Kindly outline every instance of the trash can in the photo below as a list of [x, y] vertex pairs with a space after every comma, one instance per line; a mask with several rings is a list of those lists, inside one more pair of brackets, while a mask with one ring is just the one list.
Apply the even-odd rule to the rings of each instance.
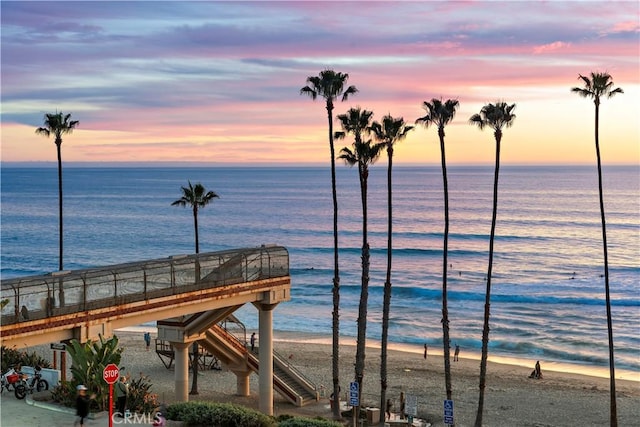
[[379, 408], [367, 408], [366, 411], [367, 421], [368, 425], [377, 425], [379, 422], [380, 412]]

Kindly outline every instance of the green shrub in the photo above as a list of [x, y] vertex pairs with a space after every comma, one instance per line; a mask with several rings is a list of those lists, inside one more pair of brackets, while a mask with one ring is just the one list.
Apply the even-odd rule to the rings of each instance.
[[[52, 390], [52, 399], [65, 406], [74, 407], [77, 394], [76, 389], [77, 384], [82, 384], [89, 388], [89, 394], [96, 393], [96, 398], [90, 402], [90, 410], [95, 411], [108, 410], [109, 385], [103, 380], [103, 370], [108, 363], [120, 364], [122, 349], [118, 347], [118, 338], [114, 336], [107, 340], [100, 337], [100, 341], [96, 342], [91, 341], [81, 344], [74, 339], [67, 348], [72, 360], [72, 369], [73, 376], [72, 380], [62, 382]], [[140, 378], [130, 381], [129, 388], [129, 394], [127, 400], [127, 407], [133, 412], [144, 414], [154, 413], [158, 409], [157, 395], [150, 392], [152, 385], [147, 376], [140, 372]]]
[[187, 426], [194, 427], [206, 426], [225, 427], [275, 427], [276, 423], [273, 418], [251, 409], [237, 405], [225, 403], [217, 403], [192, 401], [194, 402], [183, 402], [172, 404], [167, 407], [166, 414], [167, 419], [179, 421], [183, 421]]
[[87, 341], [84, 345], [73, 339], [67, 347], [67, 351], [72, 360], [71, 370], [73, 377], [71, 381], [62, 381], [52, 392], [52, 396], [55, 401], [66, 406], [75, 406], [76, 386], [83, 383], [88, 389], [88, 395], [96, 394], [96, 399], [91, 401], [91, 410], [108, 410], [109, 385], [103, 380], [103, 370], [110, 362], [119, 366], [123, 349], [118, 348], [118, 338], [114, 336], [105, 340], [100, 334], [99, 341]]
[[149, 377], [140, 372], [140, 378], [129, 381], [129, 392], [127, 398], [127, 407], [133, 412], [143, 414], [150, 414], [155, 412], [159, 406], [157, 400], [157, 394], [151, 393], [150, 390], [153, 384], [149, 381]]
[[278, 427], [342, 427], [343, 424], [318, 417], [316, 418], [293, 417], [282, 421], [278, 423]]
[[25, 351], [20, 351], [14, 348], [8, 348], [2, 345], [0, 349], [1, 355], [1, 359], [0, 368], [3, 374], [11, 367], [18, 366], [30, 366], [32, 367], [39, 366], [43, 368], [50, 368], [51, 366], [49, 362], [38, 355], [34, 352], [28, 353]]

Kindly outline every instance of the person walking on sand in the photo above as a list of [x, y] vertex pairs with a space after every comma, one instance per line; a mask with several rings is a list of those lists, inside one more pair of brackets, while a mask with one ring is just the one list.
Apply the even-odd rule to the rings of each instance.
[[87, 389], [88, 388], [81, 384], [77, 386], [76, 409], [76, 419], [74, 422], [74, 426], [78, 425], [83, 426], [84, 424], [84, 419], [88, 417], [89, 413], [89, 405], [91, 399], [95, 399], [96, 395], [87, 396]]
[[454, 356], [454, 361], [459, 361], [459, 357], [460, 349], [459, 345], [456, 343], [455, 347]]
[[151, 336], [149, 332], [145, 332], [144, 335], [144, 339], [146, 346], [146, 351], [148, 351], [150, 350]]
[[427, 350], [428, 348], [426, 342], [424, 345], [424, 350], [423, 357], [426, 361], [427, 357]]

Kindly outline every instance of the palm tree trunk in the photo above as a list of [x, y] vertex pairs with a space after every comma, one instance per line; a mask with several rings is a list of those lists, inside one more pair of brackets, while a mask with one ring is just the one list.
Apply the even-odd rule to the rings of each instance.
[[[197, 340], [193, 344], [193, 367], [192, 365], [193, 373], [192, 387], [189, 395], [198, 395], [198, 366], [199, 350]], [[198, 227], [198, 222], [197, 217], [198, 212], [197, 205], [194, 205], [193, 210], [194, 219], [195, 241], [195, 251], [197, 255], [199, 252]], [[197, 275], [196, 276], [196, 280], [198, 280]]]
[[193, 352], [193, 364], [192, 362], [193, 376], [192, 387], [189, 395], [198, 395], [198, 375], [199, 349], [197, 341], [195, 341], [192, 348]]
[[481, 427], [482, 423], [484, 400], [484, 395], [486, 384], [486, 376], [488, 352], [489, 332], [490, 306], [490, 299], [493, 259], [493, 254], [495, 231], [497, 212], [498, 185], [500, 158], [500, 144], [502, 134], [500, 130], [496, 130], [494, 134], [496, 142], [496, 159], [494, 177], [493, 202], [492, 219], [490, 237], [489, 258], [487, 278], [484, 312], [484, 318], [480, 373], [479, 396], [478, 408], [475, 423], [475, 427]]
[[58, 174], [59, 200], [59, 271], [63, 271], [63, 196], [62, 173], [61, 150], [61, 143], [56, 142], [57, 150]]
[[[58, 171], [59, 202], [59, 271], [63, 270], [63, 195], [62, 169], [61, 152], [61, 147], [62, 141], [57, 139], [56, 139]], [[65, 307], [65, 299], [63, 285], [64, 281], [61, 277], [58, 284], [59, 286], [59, 307]]]
[[197, 205], [194, 205], [193, 210], [194, 221], [195, 241], [195, 253], [198, 254], [199, 252], [199, 241], [198, 224], [198, 220], [197, 218], [198, 214]]
[[359, 175], [360, 179], [363, 216], [362, 258], [361, 296], [360, 298], [358, 319], [357, 324], [357, 341], [355, 371], [355, 380], [359, 383], [360, 401], [360, 405], [354, 408], [354, 419], [358, 421], [363, 392], [363, 379], [365, 363], [366, 336], [367, 316], [368, 292], [370, 253], [367, 234], [367, 170], [359, 164]]
[[604, 257], [604, 268], [605, 286], [606, 308], [608, 337], [610, 372], [610, 427], [617, 427], [617, 408], [615, 384], [615, 366], [613, 334], [610, 296], [607, 241], [605, 214], [603, 198], [601, 159], [599, 145], [599, 100], [595, 100], [595, 143], [596, 147], [600, 210], [601, 214], [602, 233]]
[[332, 327], [332, 365], [333, 387], [333, 415], [335, 419], [341, 419], [340, 407], [339, 362], [339, 306], [340, 296], [339, 292], [340, 288], [339, 269], [338, 234], [338, 210], [336, 180], [335, 156], [333, 134], [332, 106], [327, 102], [331, 165], [333, 213], [334, 259], [333, 298]]
[[392, 170], [393, 148], [390, 144], [387, 149], [388, 155], [387, 185], [388, 189], [388, 228], [387, 251], [387, 262], [386, 279], [384, 287], [382, 328], [381, 343], [381, 362], [380, 379], [381, 383], [380, 408], [381, 408], [379, 422], [384, 424], [385, 418], [385, 411], [387, 383], [387, 353], [391, 290], [392, 246]]
[[445, 221], [444, 232], [443, 255], [443, 273], [442, 296], [442, 318], [444, 355], [445, 383], [447, 399], [451, 401], [452, 395], [450, 352], [449, 321], [448, 314], [447, 280], [448, 272], [448, 247], [449, 225], [448, 179], [447, 181], [446, 162], [444, 136], [444, 132], [441, 128], [439, 132], [441, 151], [441, 157], [443, 181], [444, 203], [444, 215]]

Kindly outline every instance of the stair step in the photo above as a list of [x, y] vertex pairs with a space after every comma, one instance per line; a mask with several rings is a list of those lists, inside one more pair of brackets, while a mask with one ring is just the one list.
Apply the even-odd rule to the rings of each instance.
[[[288, 362], [275, 360], [273, 368], [274, 378], [277, 378], [280, 383], [284, 384], [293, 391], [296, 397], [299, 402], [291, 401], [303, 405], [317, 400], [317, 395], [302, 384], [308, 382], [304, 379], [299, 377], [292, 371], [281, 366], [280, 363], [284, 363], [286, 367]], [[259, 352], [257, 346], [253, 352], [245, 347], [240, 341], [234, 342], [229, 341], [238, 339], [234, 337], [226, 334], [216, 332], [215, 326], [210, 329], [211, 333], [216, 336], [216, 339], [206, 340], [217, 346], [225, 347], [231, 351], [225, 351], [227, 357], [237, 363], [245, 363], [245, 359], [237, 353], [240, 347], [244, 353], [254, 356], [249, 359], [259, 359]], [[249, 368], [258, 372], [259, 368], [259, 361], [254, 361], [249, 363]]]

